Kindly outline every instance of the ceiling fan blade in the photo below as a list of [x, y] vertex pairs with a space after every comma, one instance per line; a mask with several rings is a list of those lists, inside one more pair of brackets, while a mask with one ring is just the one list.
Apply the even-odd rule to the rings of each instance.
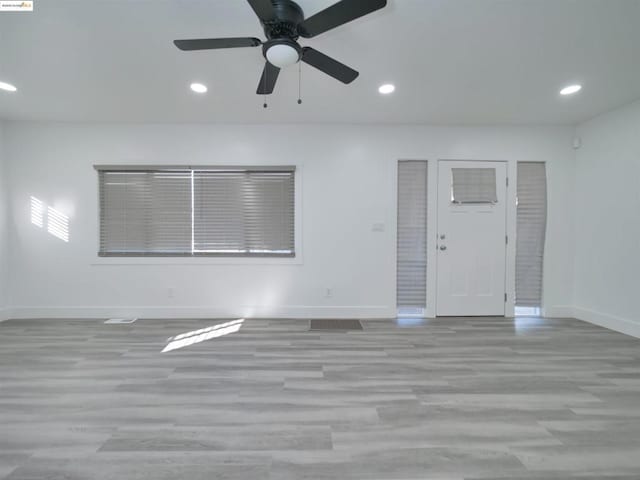
[[275, 13], [271, 0], [247, 0], [250, 5], [259, 19], [263, 22], [274, 19]]
[[258, 87], [256, 94], [260, 95], [265, 95], [272, 94], [274, 90], [278, 76], [280, 72], [280, 68], [274, 66], [268, 62], [266, 62]]
[[326, 74], [346, 84], [353, 82], [359, 75], [360, 73], [328, 56], [310, 47], [303, 47], [302, 61], [320, 70]]
[[263, 43], [258, 38], [246, 37], [240, 37], [238, 38], [199, 39], [179, 40], [174, 40], [175, 46], [181, 50], [186, 51], [216, 49], [234, 48], [247, 47], [255, 47], [260, 45]]
[[343, 0], [335, 4], [305, 20], [299, 27], [299, 31], [302, 36], [308, 38], [313, 37], [351, 21], [380, 9], [386, 6], [387, 0]]

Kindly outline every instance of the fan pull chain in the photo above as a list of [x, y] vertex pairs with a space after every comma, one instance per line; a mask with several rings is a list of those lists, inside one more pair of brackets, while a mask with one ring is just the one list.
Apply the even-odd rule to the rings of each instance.
[[299, 105], [302, 104], [301, 93], [301, 84], [302, 80], [301, 75], [301, 62], [298, 62], [299, 70], [299, 83], [298, 88], [298, 100], [297, 102]]
[[268, 108], [266, 90], [267, 79], [268, 73], [268, 69], [265, 68], [263, 85], [264, 97], [264, 99], [263, 108], [266, 109]]

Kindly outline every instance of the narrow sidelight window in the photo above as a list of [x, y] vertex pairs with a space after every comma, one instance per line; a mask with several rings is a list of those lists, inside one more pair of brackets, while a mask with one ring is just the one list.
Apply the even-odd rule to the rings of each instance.
[[542, 303], [543, 267], [547, 209], [547, 192], [545, 163], [539, 162], [518, 162], [517, 192], [517, 230], [516, 253], [516, 307], [521, 313], [538, 314]]
[[427, 161], [399, 161], [398, 166], [398, 208], [397, 247], [397, 307], [399, 315], [423, 315], [426, 307], [427, 234], [427, 180], [428, 176]]

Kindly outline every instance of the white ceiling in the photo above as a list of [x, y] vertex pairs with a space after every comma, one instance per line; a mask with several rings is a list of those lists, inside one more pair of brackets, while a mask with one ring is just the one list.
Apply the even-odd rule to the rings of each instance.
[[[241, 0], [36, 0], [34, 13], [0, 13], [0, 80], [14, 83], [20, 90], [13, 94], [0, 91], [0, 118], [77, 121], [176, 122], [337, 122], [468, 124], [576, 123], [640, 97], [640, 0], [390, 0], [387, 8], [318, 37], [300, 42], [333, 56], [362, 72], [353, 84], [346, 86], [303, 64], [303, 105], [297, 105], [297, 67], [283, 71], [267, 111], [255, 91], [264, 61], [259, 48], [182, 53], [171, 44], [174, 38], [245, 36], [263, 37], [260, 25], [248, 4]], [[331, 4], [334, 0], [298, 0], [308, 16]], [[568, 83], [583, 83], [584, 91], [570, 98], [559, 97], [558, 91]], [[397, 92], [385, 98], [377, 94], [377, 86], [388, 81], [397, 84]], [[187, 86], [194, 80], [209, 85], [209, 93], [203, 96], [194, 95]]]

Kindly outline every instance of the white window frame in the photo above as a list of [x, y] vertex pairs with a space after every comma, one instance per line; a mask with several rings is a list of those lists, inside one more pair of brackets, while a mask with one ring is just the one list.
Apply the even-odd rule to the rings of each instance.
[[[294, 215], [295, 256], [287, 257], [276, 256], [272, 257], [248, 256], [239, 257], [227, 256], [159, 256], [155, 257], [99, 256], [97, 250], [88, 263], [92, 266], [121, 266], [134, 265], [138, 266], [151, 265], [171, 265], [194, 266], [221, 265], [302, 265], [304, 261], [303, 234], [303, 197], [304, 183], [303, 166], [292, 163], [288, 165], [295, 168], [294, 180], [295, 184]], [[182, 168], [203, 169], [207, 166], [177, 166], [170, 164], [135, 165], [123, 164], [121, 165], [94, 165], [94, 170], [103, 169], [161, 169]], [[95, 244], [99, 246], [100, 227], [99, 210], [100, 206], [99, 195], [99, 188], [96, 188], [95, 225]], [[242, 164], [233, 164], [232, 167], [239, 168], [274, 168], [270, 165]], [[208, 165], [209, 169], [230, 166], [226, 165]]]

